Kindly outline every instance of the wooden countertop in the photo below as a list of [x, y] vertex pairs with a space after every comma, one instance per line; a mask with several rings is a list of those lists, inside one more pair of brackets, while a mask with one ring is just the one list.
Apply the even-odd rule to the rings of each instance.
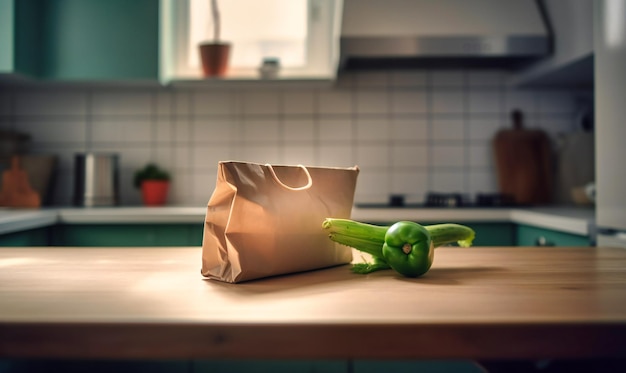
[[509, 358], [626, 357], [626, 250], [603, 248], [539, 248], [529, 247], [469, 248], [438, 248], [433, 267], [423, 278], [405, 279], [389, 270], [364, 276], [351, 273], [345, 266], [231, 285], [203, 279], [200, 274], [201, 248], [39, 248], [0, 248], [0, 357], [123, 358], [471, 358], [476, 359]]

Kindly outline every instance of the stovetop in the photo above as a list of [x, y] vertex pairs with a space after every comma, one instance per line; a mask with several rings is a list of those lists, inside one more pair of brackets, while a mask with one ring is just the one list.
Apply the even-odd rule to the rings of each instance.
[[402, 195], [392, 195], [387, 203], [357, 203], [355, 207], [364, 208], [503, 208], [520, 207], [520, 205], [516, 204], [512, 196], [496, 193], [479, 193], [473, 200], [466, 195], [458, 193], [434, 193], [432, 192], [427, 194], [424, 203], [405, 203]]

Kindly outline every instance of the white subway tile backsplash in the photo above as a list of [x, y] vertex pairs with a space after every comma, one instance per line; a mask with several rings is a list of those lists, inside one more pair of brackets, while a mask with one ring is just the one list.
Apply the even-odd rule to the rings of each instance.
[[429, 178], [428, 172], [424, 171], [415, 171], [393, 170], [390, 175], [391, 180], [390, 189], [390, 193], [404, 195], [406, 203], [418, 203], [423, 201], [426, 194], [428, 192]]
[[81, 116], [85, 115], [87, 106], [87, 97], [83, 92], [77, 91], [72, 91], [50, 92], [49, 91], [35, 92], [26, 91], [15, 94], [15, 110], [14, 114], [20, 116]]
[[[217, 169], [215, 166], [213, 169], [208, 170], [204, 170], [192, 173], [191, 198], [186, 197], [184, 202], [186, 205], [197, 206], [206, 206], [212, 195], [215, 189], [217, 177]], [[201, 245], [200, 241], [197, 245]]]
[[164, 145], [157, 145], [158, 149], [152, 148], [150, 159], [151, 162], [155, 162], [161, 167], [170, 172], [175, 168], [174, 150], [174, 146], [170, 144]]
[[245, 142], [254, 142], [258, 143], [263, 142], [269, 142], [278, 143], [280, 136], [280, 124], [278, 120], [270, 119], [250, 119], [246, 118], [242, 124], [242, 140]]
[[217, 169], [217, 165], [219, 161], [225, 161], [231, 159], [232, 151], [231, 147], [226, 144], [207, 144], [203, 145], [199, 145], [192, 148], [191, 153], [191, 166], [196, 173], [204, 173], [210, 170]]
[[355, 160], [358, 165], [364, 169], [368, 168], [389, 167], [389, 151], [387, 145], [378, 145], [356, 144], [356, 158]]
[[353, 112], [352, 91], [341, 91], [320, 91], [319, 96], [319, 108], [320, 114], [349, 114]]
[[164, 118], [158, 117], [153, 124], [154, 140], [159, 144], [172, 142], [173, 138], [174, 126], [169, 118]]
[[51, 118], [24, 118], [15, 123], [15, 131], [30, 135], [35, 147], [41, 146], [37, 144], [58, 143], [77, 143], [81, 144], [85, 142], [86, 138], [86, 125], [83, 119], [58, 119], [53, 117]]
[[190, 171], [177, 170], [170, 184], [170, 188], [168, 194], [168, 203], [173, 204], [189, 204], [194, 198], [193, 192], [194, 188], [194, 180], [196, 179], [195, 174]]
[[526, 116], [530, 116], [537, 112], [537, 107], [536, 92], [527, 90], [521, 91], [507, 91], [505, 94], [505, 106], [504, 113], [508, 118], [513, 110], [517, 109], [522, 111]]
[[490, 142], [498, 131], [504, 128], [510, 128], [510, 126], [505, 127], [507, 123], [503, 123], [500, 119], [492, 118], [470, 117], [469, 120], [468, 130], [468, 134], [469, 140], [477, 142]]
[[155, 107], [153, 109], [157, 116], [162, 116], [167, 117], [171, 116], [174, 111], [174, 98], [173, 93], [169, 90], [153, 92], [153, 98]]
[[292, 165], [302, 164], [303, 165], [316, 165], [315, 156], [316, 148], [311, 144], [293, 144], [287, 143], [284, 147], [284, 152], [283, 156], [282, 163]]
[[356, 196], [356, 202], [387, 202], [390, 193], [403, 194], [408, 202], [421, 202], [428, 191], [470, 193], [498, 191], [490, 144], [497, 130], [511, 127], [509, 113], [512, 108], [520, 108], [526, 115], [526, 125], [530, 128], [539, 126], [555, 138], [561, 133], [574, 131], [579, 92], [556, 90], [517, 90], [505, 85], [509, 74], [505, 70], [437, 70], [342, 72], [336, 85], [329, 89], [292, 89], [288, 91], [238, 90], [221, 91], [172, 87], [124, 89], [98, 86], [77, 88], [31, 87], [0, 93], [0, 128], [19, 130], [33, 135], [33, 153], [59, 155], [61, 161], [55, 203], [71, 204], [74, 153], [88, 150], [120, 153], [122, 165], [122, 204], [141, 204], [140, 193], [132, 187], [132, 177], [136, 169], [153, 160], [172, 173], [173, 182], [168, 203], [205, 206], [214, 189], [218, 162], [226, 159], [262, 163], [303, 164], [336, 167], [360, 166], [360, 172]]
[[280, 95], [275, 92], [252, 91], [243, 93], [243, 107], [245, 115], [256, 115], [261, 114], [268, 115], [272, 114], [277, 115], [281, 106]]
[[354, 82], [357, 89], [370, 88], [384, 88], [388, 87], [390, 82], [390, 78], [389, 73], [385, 71], [386, 72], [363, 72], [355, 76]]
[[174, 145], [172, 147], [173, 163], [173, 167], [175, 171], [184, 170], [188, 172], [189, 170], [193, 169], [192, 160], [192, 148], [186, 145]]
[[394, 168], [404, 168], [427, 167], [429, 163], [429, 155], [428, 146], [424, 144], [412, 144], [408, 145], [402, 144], [398, 144], [391, 147], [390, 151], [391, 153], [391, 166]]
[[486, 144], [473, 144], [469, 146], [469, 167], [473, 168], [475, 167], [490, 168], [494, 168], [494, 163], [493, 148], [490, 144]]
[[193, 97], [193, 93], [185, 90], [175, 91], [173, 94], [173, 109], [175, 114], [179, 116], [186, 116], [191, 115], [191, 110]]
[[387, 202], [388, 200], [391, 188], [391, 182], [388, 171], [384, 170], [363, 167], [359, 164], [360, 172], [358, 176], [355, 194], [355, 202]]
[[191, 124], [191, 130], [192, 134], [191, 141], [196, 144], [213, 143], [220, 143], [222, 144], [231, 142], [236, 139], [238, 132], [237, 122], [227, 117], [201, 117], [199, 118], [195, 118]]
[[476, 70], [474, 71], [469, 71], [467, 75], [468, 83], [469, 87], [481, 87], [498, 88], [503, 87], [506, 82], [507, 75], [504, 71], [496, 70], [489, 70], [485, 71], [481, 70]]
[[465, 104], [465, 97], [464, 93], [460, 91], [442, 90], [435, 90], [432, 94], [432, 112], [436, 114], [462, 114], [466, 111]]
[[129, 115], [142, 115], [149, 116], [153, 111], [153, 94], [149, 91], [140, 91], [136, 92], [119, 90], [120, 91], [94, 91], [91, 95], [91, 101], [90, 106], [91, 114], [100, 116]]
[[231, 92], [208, 92], [210, 93], [197, 92], [193, 93], [192, 105], [193, 115], [231, 115], [235, 112], [234, 103]]
[[268, 144], [256, 145], [258, 144], [247, 144], [239, 148], [235, 159], [245, 161], [259, 163], [272, 163], [274, 164], [283, 163], [282, 155], [278, 145]]
[[431, 149], [431, 157], [432, 155], [431, 163], [433, 167], [438, 168], [457, 167], [461, 168], [465, 166], [465, 147], [461, 145], [456, 146], [454, 145], [444, 145], [434, 144]]
[[389, 111], [388, 92], [384, 91], [357, 91], [356, 96], [356, 112], [359, 114], [387, 114]]
[[444, 140], [463, 141], [465, 138], [465, 121], [462, 119], [434, 119], [432, 122], [432, 140], [439, 141]]
[[364, 118], [360, 117], [356, 119], [356, 137], [357, 141], [387, 141], [389, 138], [389, 125], [387, 119], [388, 118], [376, 119]]
[[119, 155], [120, 161], [120, 169], [133, 173], [138, 169], [148, 163], [151, 159], [151, 150], [149, 145], [137, 145], [129, 148], [119, 144], [108, 145], [110, 144], [93, 144], [90, 150], [91, 151], [102, 153], [115, 153]]
[[178, 144], [187, 144], [191, 142], [192, 138], [192, 126], [191, 119], [185, 116], [181, 116], [183, 117], [178, 117], [174, 120], [172, 128], [172, 142]]
[[426, 87], [428, 83], [428, 77], [426, 72], [420, 71], [392, 71], [390, 74], [391, 81], [390, 83], [393, 87], [404, 88], [411, 88]]
[[431, 71], [430, 78], [430, 83], [432, 87], [437, 88], [461, 88], [465, 86], [465, 74], [463, 71], [455, 70], [435, 70]]
[[359, 164], [354, 159], [353, 152], [353, 148], [350, 143], [342, 144], [335, 144], [321, 143], [318, 148], [319, 150], [316, 164], [320, 166], [333, 167], [349, 167]]
[[13, 95], [12, 95], [8, 93], [0, 93], [0, 116], [7, 116], [13, 113]]
[[152, 122], [147, 119], [129, 119], [123, 118], [121, 119], [104, 119], [94, 120], [91, 124], [91, 142], [96, 143], [134, 143], [138, 142], [149, 143], [152, 139]]
[[461, 193], [463, 194], [468, 192], [464, 186], [464, 171], [461, 167], [457, 170], [435, 170], [431, 175], [432, 182], [430, 190], [443, 193]]
[[423, 142], [428, 140], [428, 123], [426, 119], [416, 118], [408, 119], [395, 117], [389, 122], [390, 130], [389, 138], [393, 141], [421, 141]]
[[475, 90], [469, 91], [469, 98], [468, 111], [473, 114], [478, 113], [483, 113], [496, 114], [501, 112], [504, 101], [503, 95], [499, 91]]
[[494, 193], [498, 192], [497, 180], [495, 174], [493, 170], [487, 169], [470, 169], [468, 172], [469, 184], [469, 188], [468, 192], [473, 196], [479, 193]]
[[297, 141], [304, 141], [308, 142], [312, 144], [314, 140], [315, 136], [315, 124], [313, 119], [288, 119], [288, 118], [284, 120], [283, 126], [282, 137], [286, 144], [290, 144], [290, 142]]
[[391, 95], [391, 112], [395, 114], [412, 114], [419, 113], [423, 114], [428, 112], [428, 103], [427, 99], [428, 91], [424, 90], [413, 90], [411, 91], [403, 90], [401, 91], [394, 91]]
[[322, 144], [327, 141], [335, 141], [350, 142], [353, 138], [353, 123], [352, 119], [336, 119], [320, 118], [318, 124], [319, 130], [318, 134], [320, 142]]
[[314, 113], [315, 109], [315, 97], [314, 92], [300, 91], [288, 91], [282, 93], [283, 109], [283, 113], [287, 115], [300, 114], [310, 114]]

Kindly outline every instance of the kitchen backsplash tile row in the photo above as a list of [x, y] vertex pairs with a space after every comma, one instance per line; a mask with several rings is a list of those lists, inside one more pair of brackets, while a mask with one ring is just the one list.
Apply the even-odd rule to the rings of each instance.
[[507, 73], [499, 70], [453, 71], [422, 70], [365, 72], [342, 75], [336, 87], [327, 89], [315, 88], [262, 90], [155, 87], [151, 88], [98, 86], [61, 87], [43, 86], [0, 87], [0, 128], [29, 133], [33, 138], [31, 152], [57, 154], [61, 160], [54, 204], [66, 205], [71, 203], [74, 153], [83, 151], [116, 152], [121, 155], [121, 195], [123, 205], [140, 204], [139, 192], [132, 187], [132, 173], [150, 160], [157, 162], [172, 172], [174, 180], [169, 203], [188, 205], [205, 205], [214, 187], [218, 161], [232, 159], [259, 162], [337, 166], [359, 165], [361, 169], [356, 198], [358, 202], [386, 202], [389, 194], [405, 194], [408, 202], [421, 202], [428, 191], [467, 193], [497, 191], [490, 141], [497, 130], [510, 126], [509, 113], [514, 107], [524, 110], [528, 127], [542, 127], [556, 139], [559, 134], [574, 131], [579, 92], [552, 90], [517, 90], [506, 86]]

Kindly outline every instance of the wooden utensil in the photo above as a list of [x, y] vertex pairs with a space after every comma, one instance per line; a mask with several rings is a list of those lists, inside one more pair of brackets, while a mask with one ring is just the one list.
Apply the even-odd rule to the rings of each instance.
[[554, 173], [553, 168], [553, 157], [550, 139], [544, 131], [539, 129], [524, 129], [523, 116], [521, 111], [515, 109], [512, 113], [513, 128], [499, 131], [493, 139], [493, 146], [498, 182], [500, 193], [510, 195], [514, 198], [516, 205], [537, 205], [550, 203], [552, 199]]
[[41, 200], [39, 194], [31, 188], [26, 172], [20, 168], [20, 160], [18, 156], [13, 156], [11, 160], [11, 168], [3, 172], [2, 177], [2, 188], [0, 191], [0, 205], [12, 207], [28, 207], [32, 208], [41, 206]]

